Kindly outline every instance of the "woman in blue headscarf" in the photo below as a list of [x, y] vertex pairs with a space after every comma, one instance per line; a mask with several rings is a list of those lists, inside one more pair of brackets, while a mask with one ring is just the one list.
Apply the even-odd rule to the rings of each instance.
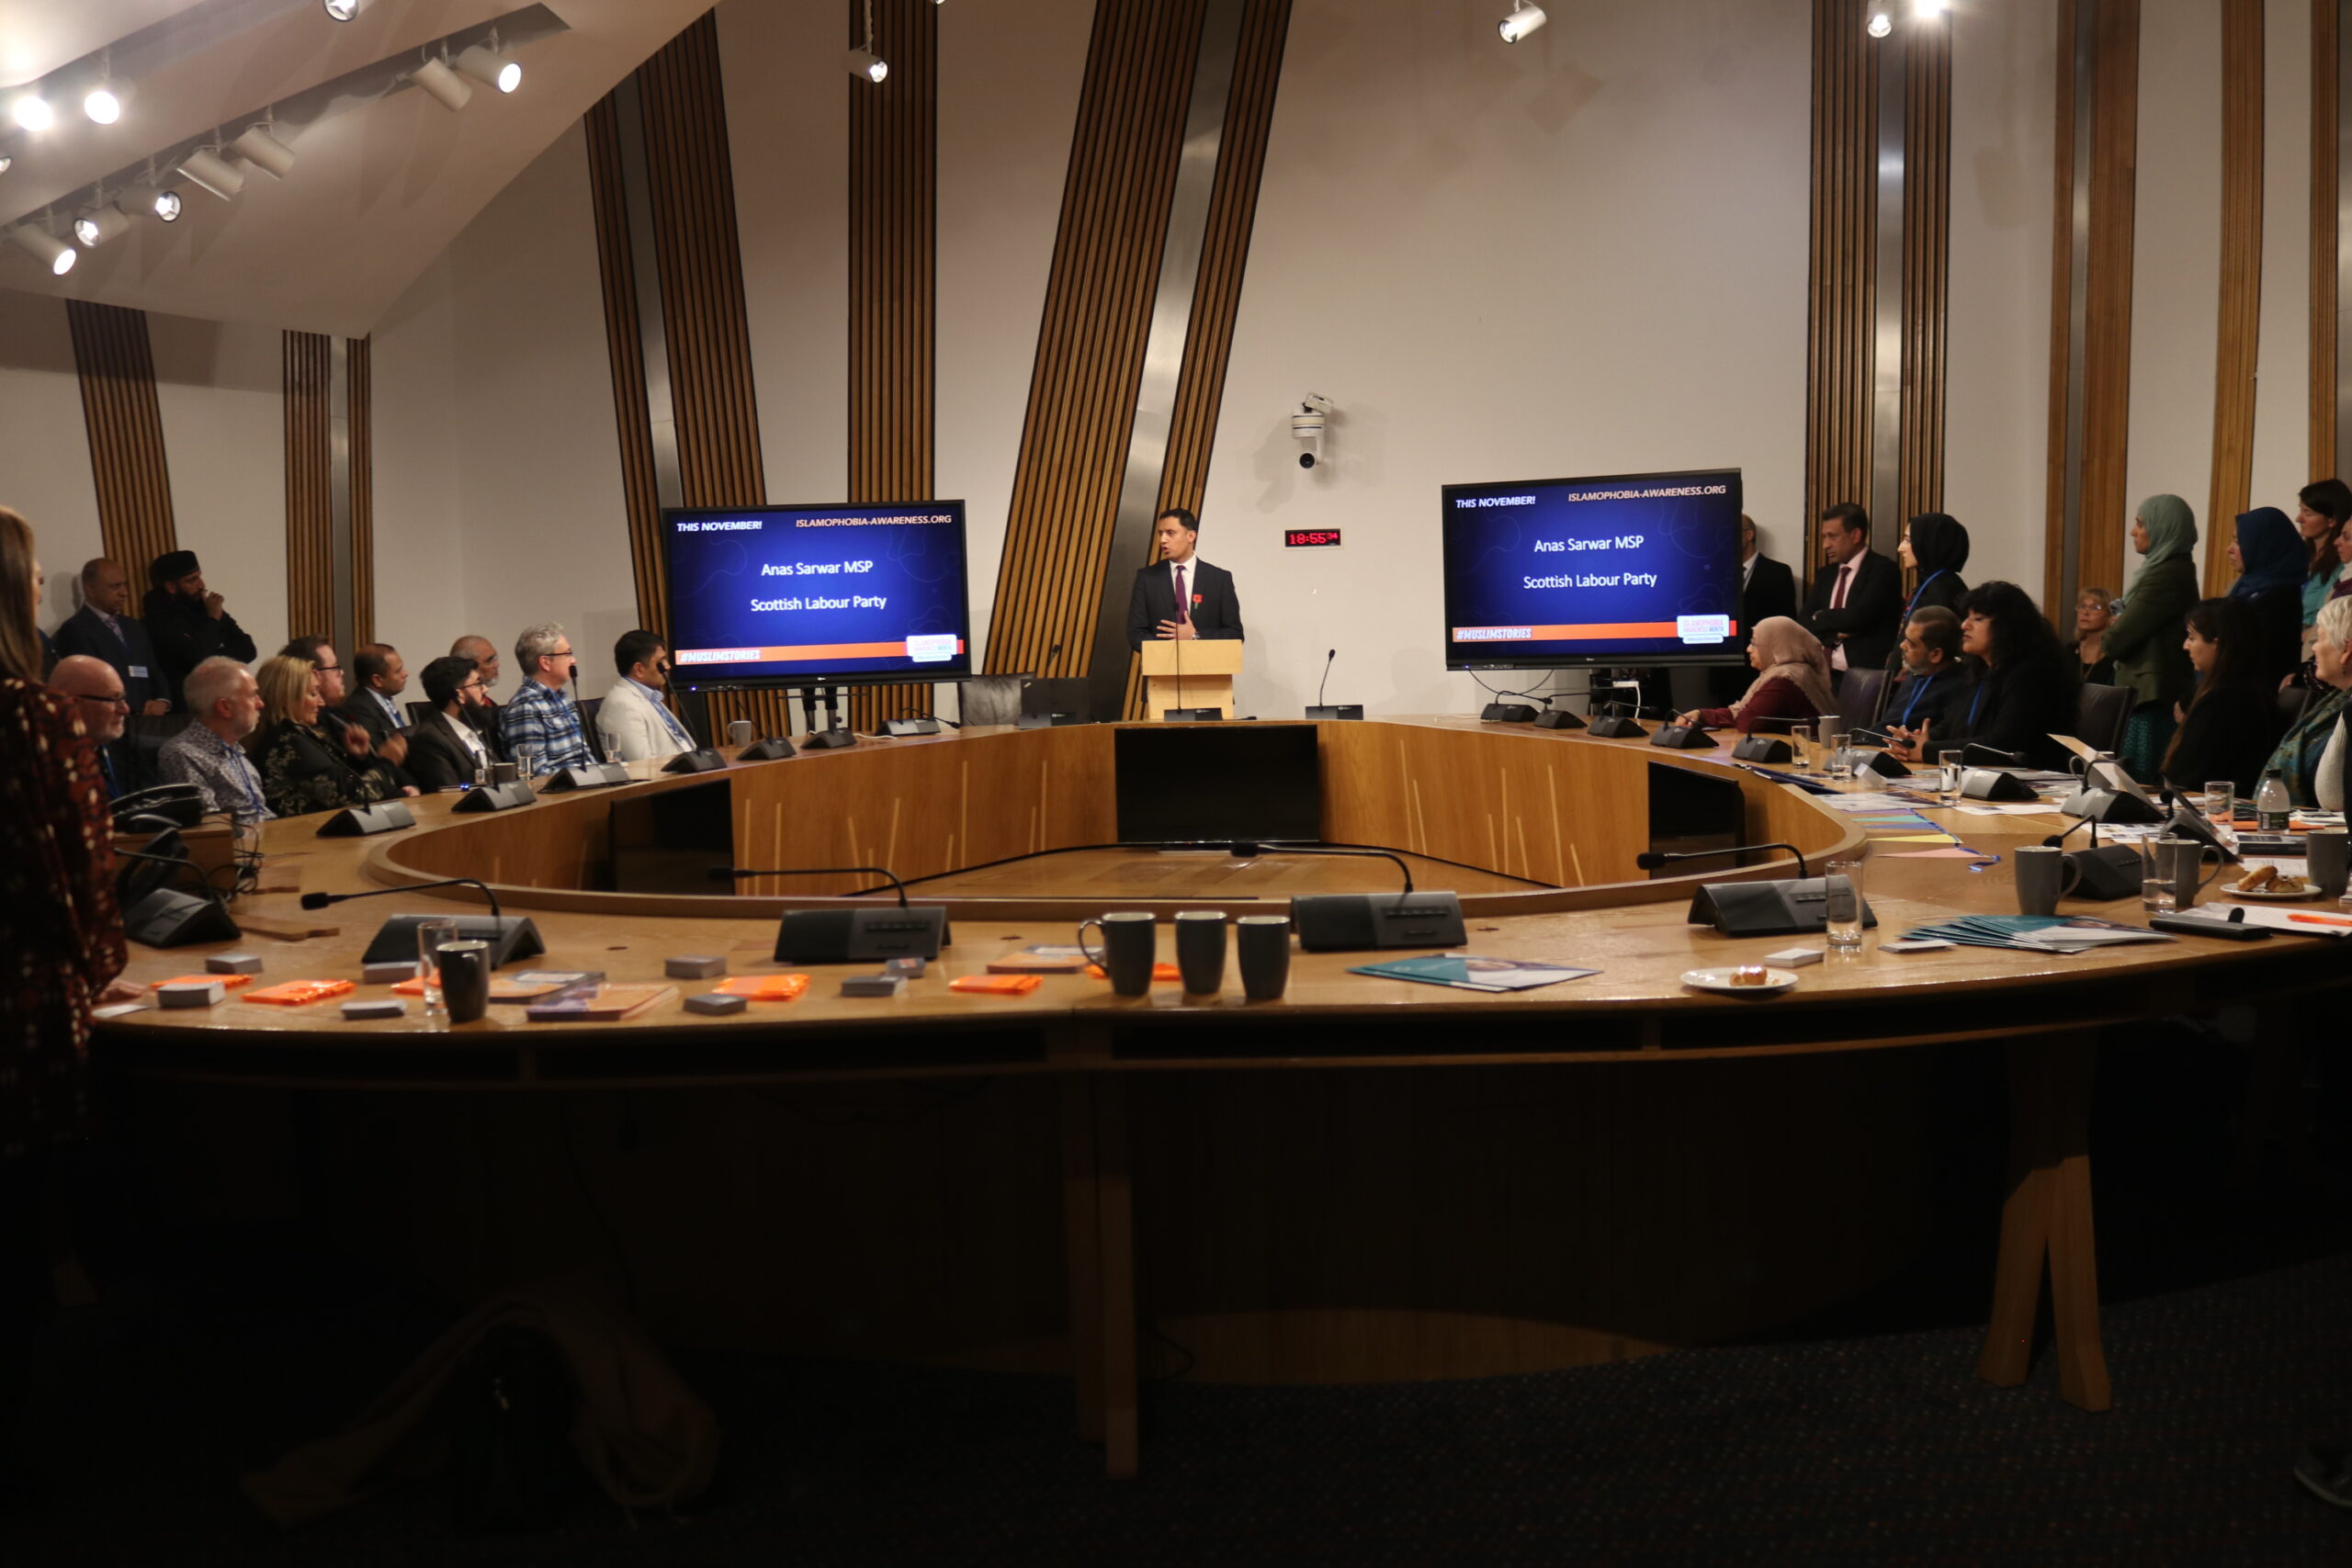
[[2275, 690], [2300, 664], [2302, 618], [2302, 589], [2310, 551], [2285, 513], [2276, 507], [2260, 507], [2239, 515], [2229, 555], [2242, 571], [2229, 596], [2245, 602], [2255, 615], [2259, 677]]
[[2120, 756], [2128, 768], [2142, 783], [2155, 783], [2167, 744], [2176, 727], [2175, 705], [2188, 697], [2194, 673], [2184, 648], [2186, 614], [2200, 597], [2192, 556], [2199, 532], [2189, 503], [2175, 494], [2159, 494], [2142, 502], [2132, 521], [2130, 539], [2143, 559], [2126, 589], [2122, 608], [2103, 634], [2102, 652], [2114, 660], [2114, 684], [2132, 690], [2135, 701]]

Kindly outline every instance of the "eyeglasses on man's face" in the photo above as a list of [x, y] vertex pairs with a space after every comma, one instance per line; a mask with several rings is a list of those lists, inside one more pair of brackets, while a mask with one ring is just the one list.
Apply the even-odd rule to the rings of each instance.
[[96, 695], [77, 694], [75, 700], [98, 705], [126, 710], [131, 705], [126, 695]]

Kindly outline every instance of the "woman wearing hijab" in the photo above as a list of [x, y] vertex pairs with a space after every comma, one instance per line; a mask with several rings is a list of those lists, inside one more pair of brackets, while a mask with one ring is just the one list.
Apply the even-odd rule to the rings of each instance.
[[1901, 564], [1917, 574], [1917, 585], [1905, 604], [1904, 625], [1923, 606], [1937, 605], [1955, 612], [1969, 590], [1961, 574], [1969, 558], [1970, 541], [1966, 527], [1947, 513], [1925, 513], [1914, 516], [1905, 529], [1897, 550]]
[[1818, 639], [1797, 621], [1782, 615], [1764, 619], [1755, 629], [1748, 650], [1748, 660], [1759, 672], [1740, 700], [1726, 708], [1703, 709], [1683, 716], [1682, 722], [1714, 728], [1735, 726], [1745, 735], [1760, 728], [1770, 735], [1786, 727], [1767, 720], [1808, 720], [1838, 711], [1830, 688], [1828, 658]]
[[2120, 758], [2141, 783], [2154, 783], [2176, 723], [2173, 710], [2189, 695], [2194, 674], [2184, 648], [2186, 614], [2200, 598], [2192, 555], [2199, 533], [2189, 504], [2177, 495], [2160, 494], [2142, 502], [2131, 526], [2131, 542], [2143, 559], [2126, 590], [2122, 609], [2101, 636], [2101, 652], [2114, 661], [2113, 684], [2132, 690], [2135, 702]]
[[2258, 671], [2274, 690], [2295, 670], [2301, 657], [2301, 593], [2309, 562], [2309, 548], [2285, 513], [2276, 507], [2260, 507], [2239, 515], [2229, 554], [2242, 572], [2228, 596], [2247, 602], [2255, 615]]

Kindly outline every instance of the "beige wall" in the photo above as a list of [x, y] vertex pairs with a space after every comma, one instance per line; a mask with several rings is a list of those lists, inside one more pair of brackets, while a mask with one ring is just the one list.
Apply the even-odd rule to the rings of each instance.
[[266, 657], [299, 631], [331, 632], [331, 627], [288, 627], [287, 586], [282, 333], [264, 328], [150, 315], [149, 327], [178, 545], [198, 553], [209, 587], [225, 596], [227, 608]]
[[2311, 0], [2266, 0], [2264, 252], [2252, 491], [2253, 505], [2278, 505], [2293, 516], [2298, 489], [2328, 468], [2314, 469], [2309, 433], [2311, 176]]
[[6, 431], [10, 457], [1, 503], [20, 512], [32, 525], [49, 581], [39, 620], [44, 630], [52, 630], [78, 606], [75, 580], [80, 565], [103, 549], [76, 373], [64, 301], [7, 291], [0, 294], [0, 430]]

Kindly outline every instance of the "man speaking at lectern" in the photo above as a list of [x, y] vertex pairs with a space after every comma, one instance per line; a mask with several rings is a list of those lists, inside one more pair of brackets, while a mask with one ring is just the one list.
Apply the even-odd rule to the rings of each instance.
[[1159, 558], [1138, 570], [1126, 620], [1130, 649], [1137, 650], [1147, 639], [1242, 639], [1243, 629], [1231, 573], [1196, 558], [1197, 519], [1191, 512], [1176, 507], [1159, 514], [1153, 532]]

